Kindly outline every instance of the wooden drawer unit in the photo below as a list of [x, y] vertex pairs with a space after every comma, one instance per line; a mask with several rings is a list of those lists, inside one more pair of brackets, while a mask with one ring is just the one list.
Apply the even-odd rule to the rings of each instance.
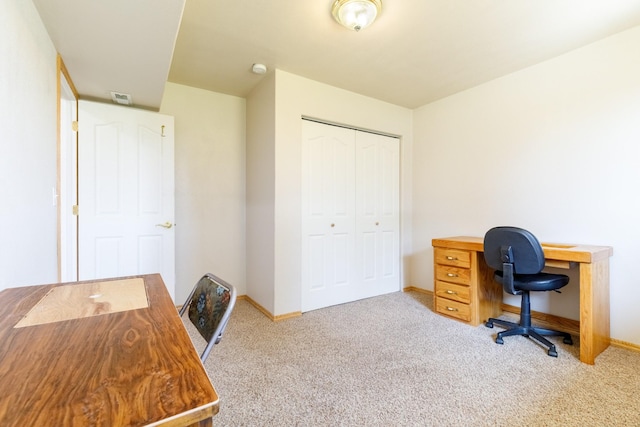
[[468, 268], [463, 268], [447, 266], [445, 265], [435, 264], [435, 276], [437, 280], [459, 284], [469, 286], [471, 278], [471, 270]]
[[470, 287], [441, 281], [437, 281], [435, 289], [436, 289], [435, 294], [438, 297], [445, 298], [457, 301], [463, 303], [470, 304], [471, 300], [470, 293]]
[[434, 239], [434, 308], [437, 313], [477, 326], [490, 317], [496, 317], [501, 313], [502, 289], [498, 284], [493, 281], [492, 274], [482, 259], [483, 254], [476, 251], [463, 248], [437, 246]]
[[470, 289], [471, 279], [471, 252], [461, 250], [442, 248], [434, 248], [434, 273], [435, 277], [434, 290], [435, 297], [434, 304], [436, 312], [448, 316], [456, 318], [465, 322], [471, 322], [472, 318], [471, 297]]
[[466, 268], [470, 268], [471, 264], [471, 252], [467, 251], [453, 249], [439, 248], [434, 248], [434, 253], [435, 263], [438, 265], [447, 265], [461, 267]]
[[435, 304], [437, 312], [445, 315], [457, 318], [466, 322], [471, 322], [471, 311], [470, 304], [466, 304], [457, 302], [449, 299], [436, 297], [436, 301]]

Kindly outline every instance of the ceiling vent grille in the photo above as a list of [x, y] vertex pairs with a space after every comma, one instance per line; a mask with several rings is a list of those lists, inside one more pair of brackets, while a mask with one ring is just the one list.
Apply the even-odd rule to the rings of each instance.
[[123, 105], [133, 105], [132, 99], [131, 95], [122, 93], [114, 92], [112, 90], [111, 95], [112, 101], [115, 103]]

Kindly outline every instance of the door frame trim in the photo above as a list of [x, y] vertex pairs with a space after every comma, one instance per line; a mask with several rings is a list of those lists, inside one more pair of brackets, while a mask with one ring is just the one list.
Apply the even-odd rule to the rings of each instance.
[[[71, 170], [62, 170], [63, 164], [62, 156], [66, 153], [66, 148], [62, 146], [69, 141], [62, 141], [63, 130], [63, 126], [70, 124], [63, 124], [63, 100], [67, 100], [66, 96], [72, 95], [72, 99], [68, 100], [75, 104], [75, 117], [72, 118], [77, 122], [78, 118], [78, 105], [79, 95], [60, 54], [57, 54], [56, 60], [57, 80], [57, 139], [56, 158], [57, 178], [56, 182], [57, 216], [57, 272], [58, 282], [62, 281], [63, 263], [66, 262], [66, 252], [67, 244], [71, 244], [73, 248], [72, 251], [75, 257], [75, 277], [78, 277], [78, 249], [77, 234], [78, 228], [76, 216], [75, 229], [75, 241], [68, 242], [70, 237], [68, 233], [63, 234], [63, 228], [62, 223], [66, 216], [71, 213], [71, 206], [63, 206], [62, 201], [67, 199], [67, 188], [62, 188], [62, 176], [67, 173], [71, 176], [75, 176], [75, 195], [71, 195], [77, 201], [78, 188], [77, 187], [77, 155], [75, 162], [70, 163]], [[75, 148], [77, 154], [77, 131], [75, 134]], [[67, 93], [70, 88], [71, 94]], [[65, 93], [63, 99], [63, 89]]]

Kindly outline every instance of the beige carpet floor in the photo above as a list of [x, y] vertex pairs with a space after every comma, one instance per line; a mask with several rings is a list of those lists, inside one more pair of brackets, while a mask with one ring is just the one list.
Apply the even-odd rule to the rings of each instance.
[[[573, 346], [564, 345], [560, 338], [552, 338], [559, 351], [559, 358], [549, 357], [543, 347], [524, 337], [506, 337], [504, 345], [494, 344], [494, 334], [500, 328], [472, 327], [433, 313], [430, 295], [408, 292], [392, 294], [309, 312], [300, 317], [274, 323], [245, 301], [238, 301], [223, 339], [213, 350], [204, 365], [220, 397], [220, 413], [213, 418], [215, 426], [640, 426], [640, 354], [611, 346], [597, 358], [595, 367], [578, 361], [579, 345], [577, 336]], [[196, 346], [203, 344], [195, 337]]]

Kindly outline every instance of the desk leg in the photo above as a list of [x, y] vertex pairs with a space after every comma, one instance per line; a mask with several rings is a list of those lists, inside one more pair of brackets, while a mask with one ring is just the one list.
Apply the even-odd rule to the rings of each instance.
[[597, 356], [610, 345], [610, 308], [609, 285], [609, 258], [592, 263], [580, 263], [580, 360], [584, 363], [593, 365]]

